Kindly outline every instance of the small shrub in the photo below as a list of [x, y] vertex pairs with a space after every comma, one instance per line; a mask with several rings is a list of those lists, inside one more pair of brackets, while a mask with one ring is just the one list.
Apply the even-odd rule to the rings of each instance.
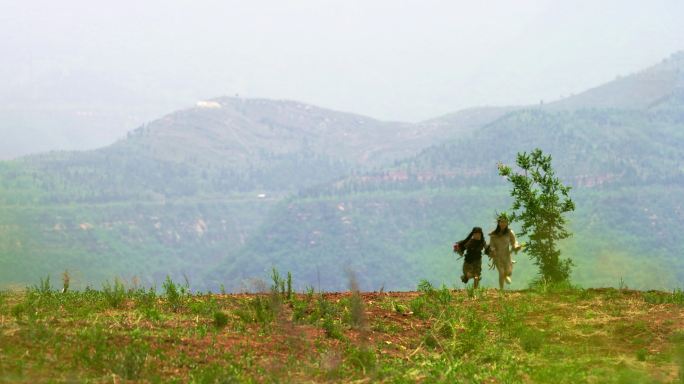
[[308, 303], [306, 301], [298, 300], [295, 297], [291, 302], [293, 313], [292, 317], [294, 321], [300, 321], [306, 318], [309, 307]]
[[450, 303], [452, 299], [453, 298], [450, 290], [444, 285], [442, 285], [442, 287], [437, 291], [436, 292], [436, 298], [438, 302], [442, 305], [446, 305]]
[[423, 338], [423, 344], [432, 349], [436, 348], [439, 346], [439, 342], [435, 336], [430, 332]]
[[424, 279], [419, 282], [419, 283], [417, 288], [419, 292], [426, 294], [430, 294], [434, 291], [434, 287], [433, 286], [428, 280]]
[[104, 281], [102, 293], [106, 302], [110, 307], [115, 308], [120, 308], [123, 304], [127, 296], [125, 288], [123, 284], [120, 280], [116, 279], [115, 278], [113, 286], [108, 281]]
[[156, 289], [151, 286], [147, 291], [143, 288], [137, 290], [132, 293], [135, 303], [136, 308], [140, 309], [145, 308], [150, 308], [156, 306], [157, 302], [157, 298]]
[[185, 304], [186, 297], [188, 293], [188, 285], [186, 280], [186, 286], [181, 286], [178, 284], [174, 283], [172, 279], [168, 276], [163, 284], [163, 288], [167, 301], [167, 303], [173, 312], [180, 312], [184, 308]]
[[425, 320], [428, 316], [427, 309], [427, 303], [424, 297], [419, 297], [412, 299], [409, 303], [409, 307], [414, 316]]
[[313, 301], [315, 291], [313, 287], [312, 286], [308, 286], [305, 290], [305, 299], [308, 303], [309, 302]]
[[215, 327], [221, 329], [227, 326], [229, 318], [228, 315], [223, 312], [219, 311], [215, 311], [213, 317], [213, 323]]
[[278, 271], [274, 266], [272, 269], [272, 273], [271, 278], [273, 283], [271, 287], [271, 291], [276, 292], [280, 291], [283, 296], [285, 296], [285, 281], [280, 275]]
[[32, 287], [32, 291], [41, 296], [49, 296], [53, 292], [52, 289], [50, 281], [50, 276], [48, 275], [45, 279], [41, 278], [40, 279], [39, 284]]
[[646, 349], [642, 348], [636, 351], [636, 357], [638, 361], [645, 361], [647, 356], [647, 352]]
[[403, 315], [405, 315], [411, 312], [409, 307], [405, 305], [394, 300], [390, 300], [390, 304], [393, 311]]
[[340, 326], [334, 320], [331, 316], [326, 316], [323, 320], [322, 327], [325, 332], [326, 337], [334, 339], [342, 340], [343, 336]]
[[367, 324], [366, 320], [364, 304], [358, 292], [353, 292], [349, 298], [345, 298], [339, 301], [344, 307], [343, 319], [345, 323], [349, 325], [351, 328], [365, 330]]
[[454, 337], [454, 329], [452, 325], [450, 323], [446, 322], [441, 326], [439, 327], [438, 332], [439, 336], [442, 338], [446, 339], [450, 339]]

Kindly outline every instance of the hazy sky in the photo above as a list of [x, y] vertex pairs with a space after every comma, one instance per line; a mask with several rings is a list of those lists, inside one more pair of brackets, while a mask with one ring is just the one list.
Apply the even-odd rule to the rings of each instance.
[[[563, 1], [556, 0], [460, 1], [342, 0], [194, 1], [0, 0], [0, 133], [25, 144], [35, 142], [23, 133], [39, 132], [54, 136], [52, 147], [97, 146], [164, 113], [193, 105], [197, 100], [224, 95], [294, 99], [334, 109], [355, 112], [382, 119], [418, 121], [472, 106], [534, 103], [553, 100], [653, 65], [684, 46], [684, 0], [640, 1], [619, 0]], [[0, 158], [11, 156], [10, 147], [0, 145]]]

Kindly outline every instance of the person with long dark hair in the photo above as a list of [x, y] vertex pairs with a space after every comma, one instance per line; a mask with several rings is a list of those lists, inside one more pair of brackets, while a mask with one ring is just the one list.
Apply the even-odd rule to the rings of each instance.
[[461, 277], [462, 282], [466, 284], [472, 277], [474, 288], [478, 288], [481, 277], [482, 251], [487, 247], [482, 228], [478, 227], [474, 227], [468, 236], [464, 239], [454, 244], [454, 251], [465, 257], [464, 258], [463, 269], [463, 274]]
[[508, 226], [508, 217], [504, 214], [500, 214], [497, 219], [497, 225], [496, 229], [489, 233], [490, 238], [489, 245], [489, 255], [493, 260], [499, 274], [499, 286], [502, 291], [504, 288], [504, 283], [511, 283], [513, 264], [511, 256], [511, 251], [516, 252], [520, 250], [521, 246], [517, 241], [515, 234]]

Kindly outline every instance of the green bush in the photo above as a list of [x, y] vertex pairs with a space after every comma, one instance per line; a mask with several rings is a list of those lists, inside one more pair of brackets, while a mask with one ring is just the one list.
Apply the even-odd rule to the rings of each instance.
[[45, 279], [41, 278], [38, 285], [35, 285], [29, 290], [36, 294], [40, 296], [48, 296], [52, 294], [53, 292], [52, 287], [50, 281], [50, 276], [48, 275]]
[[215, 311], [213, 317], [213, 323], [215, 327], [221, 329], [227, 326], [229, 318], [228, 315], [223, 312], [219, 311]]
[[168, 275], [165, 281], [162, 286], [167, 300], [167, 304], [173, 312], [180, 312], [185, 306], [185, 302], [189, 293], [189, 289], [187, 281], [183, 287], [179, 284], [174, 283], [172, 279]]
[[133, 291], [132, 294], [135, 303], [135, 307], [139, 309], [144, 308], [150, 308], [156, 306], [158, 297], [157, 298], [156, 289], [151, 286], [147, 291], [143, 288]]
[[106, 303], [112, 308], [120, 308], [126, 300], [127, 294], [123, 283], [119, 280], [115, 278], [113, 286], [107, 280], [103, 285], [102, 293]]
[[334, 339], [343, 339], [343, 334], [340, 325], [330, 316], [326, 316], [323, 320], [321, 326], [325, 333], [326, 337]]
[[438, 332], [439, 336], [442, 338], [446, 339], [450, 339], [454, 337], [454, 329], [452, 325], [448, 322], [446, 322], [439, 327]]

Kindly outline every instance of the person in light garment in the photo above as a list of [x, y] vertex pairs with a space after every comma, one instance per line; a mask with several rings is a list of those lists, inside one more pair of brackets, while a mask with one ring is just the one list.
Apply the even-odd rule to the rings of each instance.
[[482, 252], [486, 249], [487, 246], [482, 229], [479, 227], [474, 227], [468, 236], [464, 239], [454, 244], [454, 251], [465, 257], [464, 258], [463, 269], [463, 274], [461, 277], [462, 282], [466, 284], [472, 277], [473, 281], [473, 287], [478, 288], [481, 277]]
[[518, 243], [514, 233], [508, 226], [509, 221], [507, 215], [503, 214], [498, 216], [496, 229], [489, 233], [490, 239], [489, 243], [490, 249], [489, 255], [493, 260], [499, 274], [499, 285], [500, 289], [504, 290], [504, 282], [510, 285], [513, 267], [511, 252], [517, 253], [522, 247]]

